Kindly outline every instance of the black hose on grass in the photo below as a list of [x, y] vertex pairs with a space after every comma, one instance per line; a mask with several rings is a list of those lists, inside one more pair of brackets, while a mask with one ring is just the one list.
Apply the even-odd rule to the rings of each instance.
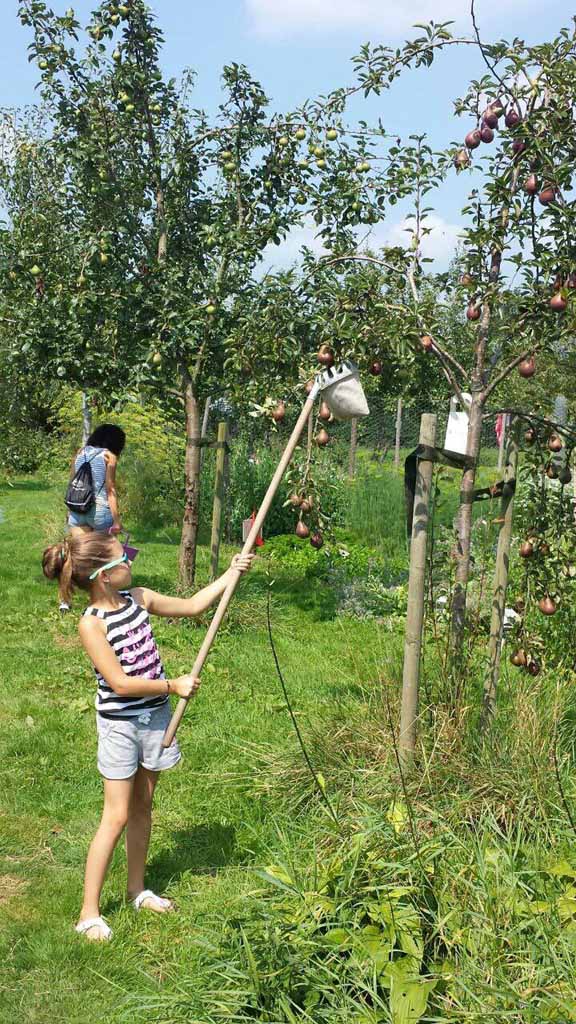
[[338, 817], [322, 784], [315, 770], [308, 753], [293, 710], [287, 690], [280, 666], [272, 634], [270, 609], [271, 605], [271, 588], [269, 587], [267, 599], [267, 625], [270, 644], [276, 668], [287, 707], [305, 760], [315, 785], [331, 816], [336, 825], [340, 824]]

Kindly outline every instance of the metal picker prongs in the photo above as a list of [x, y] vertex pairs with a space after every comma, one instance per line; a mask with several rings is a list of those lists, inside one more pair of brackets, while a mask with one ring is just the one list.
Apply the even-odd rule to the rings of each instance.
[[[244, 555], [251, 553], [273, 499], [305, 426], [311, 414], [315, 398], [321, 393], [335, 418], [342, 420], [369, 415], [369, 410], [360, 381], [357, 367], [352, 362], [346, 361], [339, 366], [330, 368], [316, 375], [314, 383], [291, 435], [242, 549]], [[238, 571], [231, 573], [230, 582], [223, 593], [207, 633], [191, 670], [193, 677], [200, 673], [241, 575]], [[163, 739], [163, 747], [169, 747], [173, 740], [187, 704], [187, 699], [180, 698]]]

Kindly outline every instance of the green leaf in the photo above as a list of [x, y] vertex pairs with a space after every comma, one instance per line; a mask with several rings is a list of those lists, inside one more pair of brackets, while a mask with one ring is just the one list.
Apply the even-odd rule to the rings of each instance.
[[392, 1024], [414, 1024], [421, 1019], [426, 1010], [429, 994], [437, 986], [437, 980], [425, 980], [415, 975], [408, 959], [408, 957], [389, 965], [386, 972], [390, 979], [390, 1007]]
[[391, 804], [386, 816], [387, 819], [393, 827], [396, 834], [400, 834], [403, 830], [407, 820], [408, 820], [408, 815], [406, 806], [403, 801], [396, 800]]
[[324, 941], [329, 945], [340, 948], [342, 948], [349, 945], [351, 940], [350, 934], [344, 928], [334, 928], [327, 932], [324, 937]]

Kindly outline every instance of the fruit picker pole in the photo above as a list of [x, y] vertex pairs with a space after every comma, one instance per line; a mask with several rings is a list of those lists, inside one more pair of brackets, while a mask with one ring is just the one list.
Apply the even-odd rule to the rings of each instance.
[[[315, 384], [304, 404], [300, 415], [284, 451], [241, 552], [242, 555], [250, 554], [266, 517], [286, 469], [290, 462], [303, 430], [311, 414], [319, 386]], [[222, 595], [211, 623], [198, 653], [190, 674], [194, 676], [199, 676], [229, 604], [238, 584], [241, 574], [238, 570], [230, 570], [231, 578]], [[163, 747], [167, 748], [171, 745], [187, 706], [188, 699], [180, 697], [163, 739]]]

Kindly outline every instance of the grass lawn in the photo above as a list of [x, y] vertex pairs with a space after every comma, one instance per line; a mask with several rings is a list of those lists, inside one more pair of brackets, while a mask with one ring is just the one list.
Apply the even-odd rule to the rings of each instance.
[[[294, 735], [274, 667], [266, 630], [266, 594], [269, 584], [264, 560], [243, 584], [205, 671], [201, 694], [188, 711], [179, 734], [184, 756], [182, 766], [164, 776], [158, 788], [148, 883], [175, 898], [181, 911], [169, 919], [134, 913], [124, 905], [125, 858], [118, 849], [104, 892], [103, 911], [116, 933], [112, 944], [98, 947], [79, 940], [72, 928], [80, 903], [84, 859], [101, 810], [101, 783], [95, 764], [94, 679], [77, 639], [76, 622], [84, 600], [79, 594], [72, 616], [59, 617], [56, 588], [43, 578], [40, 563], [42, 548], [54, 538], [62, 491], [25, 478], [1, 494], [0, 559], [2, 567], [2, 613], [0, 773], [0, 1020], [8, 1022], [115, 1022], [126, 992], [149, 994], [177, 988], [183, 972], [192, 977], [205, 935], [217, 932], [223, 919], [233, 916], [258, 884], [252, 869], [266, 863], [280, 833], [306, 831], [301, 818], [295, 825], [288, 807], [253, 785], [253, 770], [262, 750], [294, 750]], [[332, 595], [324, 585], [280, 575], [273, 586], [272, 620], [279, 657], [300, 721], [348, 700], [377, 677], [386, 638], [375, 624], [334, 619]], [[135, 567], [134, 580], [167, 592], [175, 591], [177, 544], [161, 534], [146, 541]], [[155, 630], [169, 676], [189, 670], [203, 634], [202, 624], [156, 621]], [[198, 581], [206, 579], [207, 551], [201, 550]]]
[[[116, 933], [110, 944], [88, 944], [72, 930], [81, 901], [84, 860], [101, 811], [101, 782], [95, 765], [94, 678], [77, 640], [78, 599], [72, 615], [60, 618], [55, 587], [42, 578], [41, 549], [59, 536], [62, 486], [26, 477], [0, 492], [0, 562], [2, 569], [0, 680], [0, 1021], [10, 1024], [128, 1024], [218, 1024], [258, 1020], [276, 1024], [481, 1024], [576, 1023], [576, 892], [574, 742], [576, 715], [572, 670], [545, 671], [536, 679], [515, 672], [504, 657], [498, 718], [488, 744], [478, 743], [476, 723], [485, 662], [485, 639], [477, 638], [457, 715], [443, 705], [441, 673], [431, 645], [426, 646], [423, 668], [423, 702], [417, 770], [404, 780], [397, 771], [392, 741], [402, 666], [402, 621], [336, 617], [334, 594], [327, 584], [275, 567], [271, 578], [265, 557], [241, 586], [204, 672], [201, 693], [189, 708], [179, 733], [185, 760], [159, 782], [147, 884], [175, 898], [180, 912], [166, 917], [134, 913], [124, 902], [124, 850], [117, 850], [105, 888], [102, 909]], [[178, 544], [175, 532], [134, 532], [134, 543], [143, 542], [133, 578], [163, 592], [175, 591]], [[274, 665], [266, 627], [266, 607], [272, 581], [271, 616], [278, 655], [299, 723], [339, 819], [335, 827], [317, 796], [298, 747]], [[157, 621], [155, 630], [169, 675], [190, 669], [207, 623]], [[383, 479], [353, 511], [362, 527], [400, 488]], [[401, 514], [383, 539], [401, 561]], [[207, 551], [201, 549], [197, 582], [207, 577]], [[449, 488], [444, 515], [454, 500]]]

